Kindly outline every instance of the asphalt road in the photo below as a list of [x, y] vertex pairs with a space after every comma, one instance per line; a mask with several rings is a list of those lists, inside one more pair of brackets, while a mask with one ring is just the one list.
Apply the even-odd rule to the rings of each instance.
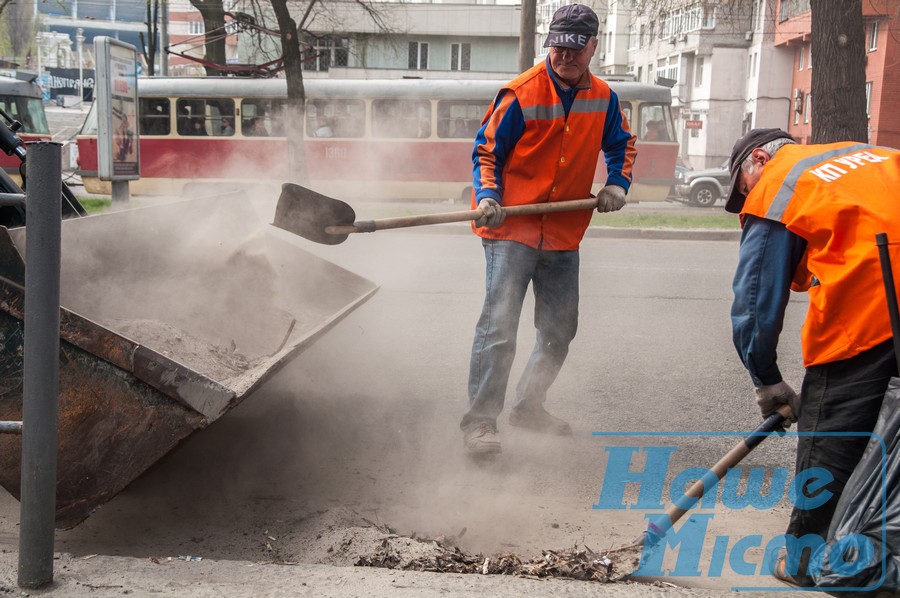
[[[526, 494], [515, 499], [523, 511], [511, 517], [509, 499], [475, 503], [497, 527], [491, 535], [494, 539], [518, 535], [518, 545], [534, 549], [540, 541], [561, 543], [581, 534], [596, 539], [604, 530], [621, 540], [643, 526], [643, 512], [590, 510], [601, 499], [610, 446], [676, 446], [666, 480], [689, 467], [709, 467], [759, 422], [750, 381], [731, 346], [729, 314], [737, 242], [731, 241], [662, 240], [639, 238], [587, 238], [582, 245], [580, 328], [566, 365], [551, 391], [547, 409], [572, 423], [576, 442], [566, 445], [527, 436], [509, 427], [501, 414], [500, 429], [504, 450], [500, 470], [515, 469]], [[320, 356], [340, 364], [338, 377], [333, 376], [332, 399], [358, 393], [370, 398], [359, 406], [364, 413], [381, 393], [395, 393], [398, 408], [389, 425], [427, 461], [433, 451], [443, 452], [451, 464], [462, 458], [462, 438], [456, 426], [465, 408], [468, 359], [472, 335], [483, 297], [483, 259], [479, 241], [470, 234], [436, 234], [387, 231], [352, 236], [340, 246], [304, 245], [308, 249], [381, 285], [379, 293], [315, 346], [300, 367], [306, 379], [329, 368]], [[760, 532], [768, 538], [781, 533], [788, 517], [786, 499], [765, 511], [736, 508], [717, 514], [710, 529], [733, 538]], [[805, 309], [803, 297], [791, 301], [780, 353], [785, 377], [798, 388], [802, 374], [798, 336]], [[794, 438], [769, 439], [745, 460], [744, 467], [793, 469]], [[703, 563], [699, 575], [670, 580], [694, 587], [723, 588], [772, 585], [764, 576], [743, 577], [727, 569], [717, 577]], [[509, 396], [534, 342], [529, 296], [520, 325], [519, 346]], [[572, 522], [568, 537], [542, 527], [532, 531], [524, 521], [540, 511], [550, 500], [558, 518]], [[497, 547], [487, 538], [471, 538], [473, 548], [487, 552]], [[454, 507], [465, 513], [467, 497], [457, 497]], [[443, 482], [449, 485], [460, 482], [456, 471]], [[633, 499], [638, 487], [630, 484], [624, 496]], [[458, 523], [472, 522], [471, 511]], [[431, 471], [441, 481], [440, 467]]]

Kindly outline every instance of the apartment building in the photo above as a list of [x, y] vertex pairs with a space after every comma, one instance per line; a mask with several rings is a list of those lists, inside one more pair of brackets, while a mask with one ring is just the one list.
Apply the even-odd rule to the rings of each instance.
[[634, 11], [627, 30], [628, 71], [639, 81], [660, 83], [673, 87], [673, 111], [683, 159], [695, 169], [717, 166], [728, 158], [735, 140], [752, 127], [786, 127], [790, 96], [790, 57], [774, 48], [774, 6], [767, 0], [746, 0], [720, 4], [690, 0], [685, 1], [662, 13], [644, 14]]

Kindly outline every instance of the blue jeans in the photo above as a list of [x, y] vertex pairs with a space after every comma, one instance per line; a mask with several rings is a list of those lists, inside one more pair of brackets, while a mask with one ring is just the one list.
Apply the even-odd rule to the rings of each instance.
[[528, 286], [532, 282], [535, 301], [534, 323], [536, 330], [536, 343], [516, 390], [515, 410], [539, 406], [545, 401], [548, 389], [556, 378], [567, 356], [569, 345], [577, 332], [579, 289], [579, 251], [542, 251], [517, 242], [483, 239], [486, 262], [486, 297], [477, 326], [472, 350], [468, 388], [469, 408], [460, 425], [465, 429], [483, 422], [494, 425], [503, 408], [511, 367], [515, 356], [517, 333], [524, 299]]

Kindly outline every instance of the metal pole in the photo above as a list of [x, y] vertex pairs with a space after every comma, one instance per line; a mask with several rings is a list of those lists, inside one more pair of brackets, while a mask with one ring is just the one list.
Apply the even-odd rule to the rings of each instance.
[[519, 72], [523, 72], [534, 65], [535, 53], [536, 17], [536, 0], [522, 0], [521, 4], [519, 48], [518, 61]]
[[169, 43], [168, 23], [169, 19], [168, 0], [161, 0], [160, 35], [160, 72], [162, 76], [169, 76], [168, 61], [168, 54], [166, 50]]
[[898, 302], [889, 249], [889, 241], [887, 233], [876, 233], [876, 239], [882, 271], [883, 281], [885, 289], [890, 321], [892, 330], [893, 342], [898, 369], [900, 372], [900, 308], [898, 308]]
[[53, 581], [57, 451], [57, 421], [59, 382], [59, 362], [61, 227], [61, 144], [52, 142], [27, 143], [26, 173], [28, 182], [26, 212], [27, 225], [26, 250], [22, 457], [21, 470], [21, 502], [18, 585], [25, 588], [39, 588]]
[[42, 72], [42, 54], [43, 34], [42, 32], [38, 32], [35, 37], [37, 49], [37, 70], [38, 78], [40, 79]]
[[79, 82], [78, 86], [79, 90], [79, 107], [83, 104], [84, 89], [83, 74], [83, 43], [85, 39], [82, 28], [77, 28], [76, 39], [77, 43], [79, 78]]

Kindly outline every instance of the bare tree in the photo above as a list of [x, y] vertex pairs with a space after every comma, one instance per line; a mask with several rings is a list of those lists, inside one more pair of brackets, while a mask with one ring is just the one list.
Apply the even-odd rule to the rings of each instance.
[[[356, 12], [373, 23], [380, 32], [391, 32], [385, 14], [377, 1], [365, 0], [345, 0], [341, 2], [333, 0], [269, 0], [279, 29], [285, 76], [287, 81], [287, 100], [285, 108], [284, 123], [288, 139], [288, 155], [290, 170], [294, 178], [301, 183], [308, 182], [303, 137], [303, 129], [305, 117], [305, 92], [303, 74], [304, 57], [301, 36], [314, 37], [328, 31], [341, 32], [342, 18], [347, 18], [350, 13]], [[256, 11], [261, 8], [255, 1]]]
[[813, 71], [811, 89], [812, 143], [826, 143], [847, 140], [868, 142], [868, 120], [865, 106], [866, 58], [865, 38], [861, 0], [811, 0], [811, 40], [817, 66]]
[[144, 36], [144, 32], [139, 33], [142, 48], [141, 49], [147, 65], [147, 74], [151, 76], [155, 75], [155, 63], [158, 46], [160, 0], [146, 0], [146, 12], [147, 20], [145, 23], [147, 27], [147, 40]]
[[225, 49], [225, 37], [217, 34], [225, 25], [225, 11], [223, 5], [223, 0], [190, 0], [191, 4], [200, 12], [204, 22], [205, 40], [205, 68], [207, 76], [216, 76], [222, 73], [213, 65], [222, 65], [226, 64]]
[[14, 2], [14, 0], [0, 0], [0, 16], [3, 16], [2, 15], [5, 10], [10, 4]]
[[2, 35], [12, 57], [17, 58], [24, 57], [33, 46], [35, 37], [35, 29], [34, 8], [33, 4], [19, 0], [7, 1], [0, 1], [0, 14], [5, 15], [1, 21], [2, 27]]

